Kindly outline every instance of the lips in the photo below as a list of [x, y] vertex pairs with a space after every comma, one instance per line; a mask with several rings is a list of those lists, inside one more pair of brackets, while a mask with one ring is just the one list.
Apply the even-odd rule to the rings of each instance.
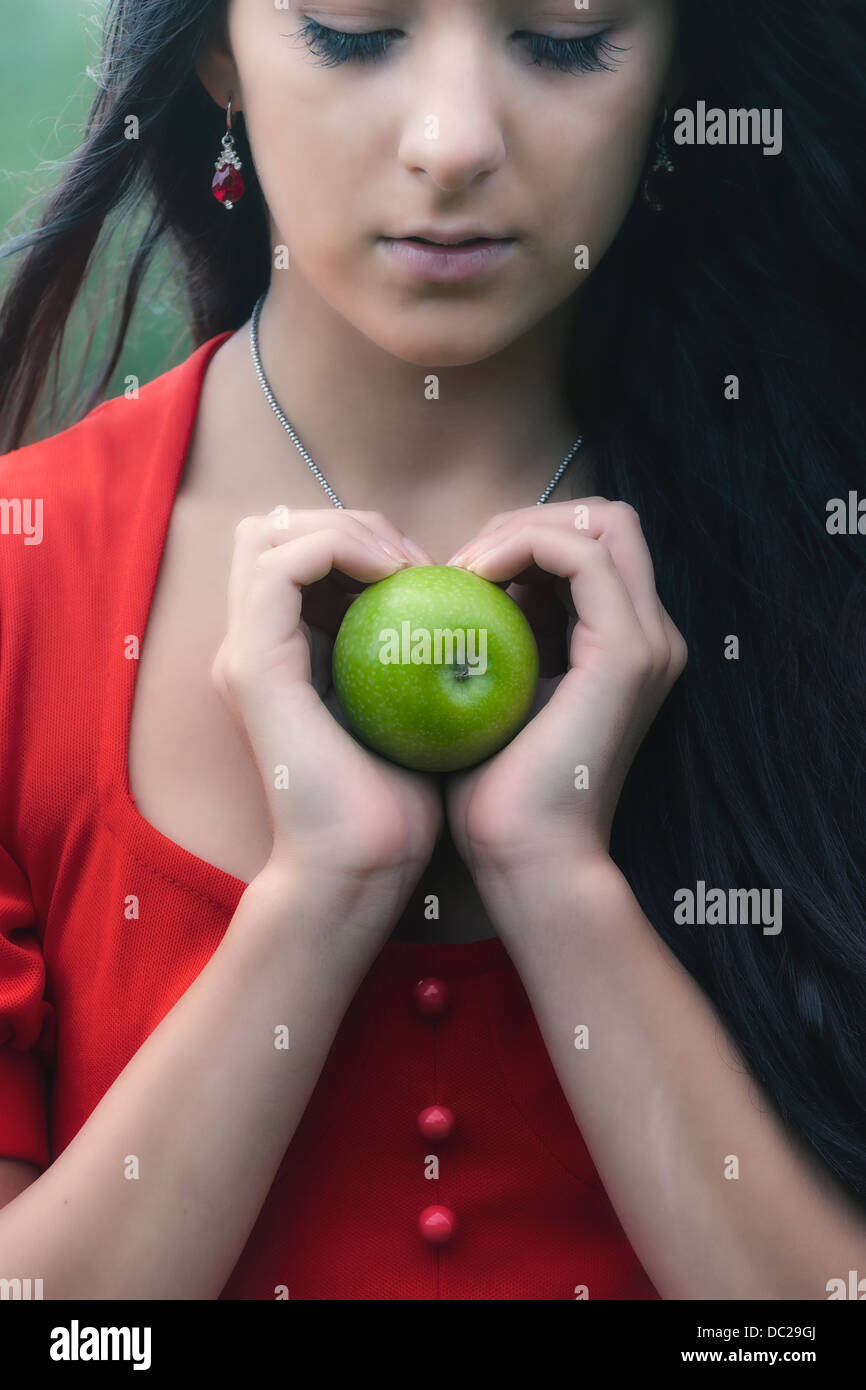
[[448, 242], [438, 241], [423, 237], [417, 236], [411, 236], [398, 239], [401, 240], [417, 242], [424, 244], [442, 247], [446, 247], [487, 244], [498, 238], [476, 237], [469, 238], [455, 242]]
[[454, 283], [492, 272], [505, 262], [514, 251], [515, 238], [494, 238], [477, 236], [452, 239], [446, 242], [436, 241], [419, 232], [400, 238], [388, 237], [380, 238], [381, 252], [399, 273], [408, 275], [417, 280], [431, 282]]
[[502, 233], [476, 223], [467, 222], [462, 224], [422, 224], [409, 232], [391, 232], [384, 234], [384, 239], [391, 241], [417, 241], [438, 246], [449, 246], [479, 242], [485, 243], [514, 240], [510, 233]]

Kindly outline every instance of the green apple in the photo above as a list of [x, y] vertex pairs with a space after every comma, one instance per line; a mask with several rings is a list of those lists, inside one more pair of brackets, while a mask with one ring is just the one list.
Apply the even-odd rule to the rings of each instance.
[[367, 587], [347, 609], [335, 640], [332, 657], [332, 683], [350, 726], [363, 742], [393, 761], [413, 770], [448, 772], [473, 766], [505, 745], [524, 724], [535, 696], [540, 660], [534, 634], [519, 605], [499, 586], [457, 566], [412, 566]]

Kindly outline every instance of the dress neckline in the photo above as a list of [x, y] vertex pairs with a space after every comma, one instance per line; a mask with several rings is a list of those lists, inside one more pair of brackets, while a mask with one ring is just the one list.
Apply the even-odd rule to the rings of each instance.
[[[228, 329], [204, 342], [183, 361], [140, 389], [151, 396], [149, 415], [158, 423], [152, 437], [127, 449], [123, 467], [135, 468], [137, 505], [127, 519], [126, 538], [111, 624], [98, 765], [98, 795], [103, 820], [118, 840], [140, 863], [193, 898], [207, 901], [231, 919], [248, 884], [170, 839], [142, 816], [133, 800], [129, 779], [129, 738], [139, 660], [124, 655], [129, 637], [135, 635], [143, 646], [173, 509], [198, 410], [206, 369], [213, 355], [234, 332]], [[505, 967], [510, 959], [499, 936], [467, 942], [438, 943], [387, 941], [378, 960], [381, 967], [401, 974], [440, 970], [451, 975], [472, 974]], [[129, 408], [123, 396], [111, 403], [118, 409]]]

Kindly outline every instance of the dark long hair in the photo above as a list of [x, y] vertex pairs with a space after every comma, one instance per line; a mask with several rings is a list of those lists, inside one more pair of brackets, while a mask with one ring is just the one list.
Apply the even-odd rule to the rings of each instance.
[[[689, 663], [637, 754], [618, 806], [610, 849], [656, 930], [704, 988], [783, 1119], [866, 1207], [866, 795], [866, 538], [827, 532], [827, 505], [863, 480], [864, 396], [863, 144], [856, 123], [866, 59], [866, 28], [857, 4], [840, 0], [819, 8], [804, 0], [690, 0], [681, 7], [679, 38], [686, 73], [678, 105], [782, 110], [783, 152], [767, 157], [759, 146], [670, 146], [676, 166], [657, 214], [638, 196], [611, 248], [586, 283], [577, 331], [591, 349], [576, 372], [577, 340], [563, 372], [592, 444], [599, 493], [636, 506], [654, 559], [659, 595], [689, 643]], [[113, 0], [108, 7], [104, 64], [84, 138], [37, 229], [0, 252], [27, 251], [0, 307], [0, 449], [19, 446], [104, 223], [147, 214], [102, 372], [79, 415], [99, 402], [118, 360], [144, 273], [157, 246], [173, 242], [182, 267], [194, 343], [243, 324], [271, 275], [267, 215], [241, 121], [237, 135], [248, 190], [229, 218], [207, 194], [208, 160], [225, 125], [194, 72], [195, 55], [224, 17], [224, 0]], [[757, 925], [680, 925], [674, 922], [674, 893], [701, 880], [710, 888], [782, 889], [783, 929], [769, 936]], [[140, 119], [140, 140], [124, 139], [124, 116], [133, 111]], [[726, 656], [728, 637], [739, 638], [739, 659]], [[736, 375], [738, 399], [724, 386]]]

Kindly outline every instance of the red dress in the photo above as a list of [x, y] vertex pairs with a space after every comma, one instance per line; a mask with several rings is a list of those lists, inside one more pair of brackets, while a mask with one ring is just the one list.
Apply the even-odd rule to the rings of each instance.
[[[143, 638], [171, 513], [209, 359], [230, 334], [223, 332], [142, 389], [138, 400], [114, 397], [68, 430], [0, 458], [4, 534], [0, 535], [0, 1003], [0, 1154], [47, 1166], [65, 1148], [135, 1052], [196, 977], [217, 946], [247, 885], [175, 844], [141, 817], [130, 795], [127, 772], [128, 734], [137, 661], [128, 658], [128, 635]], [[571, 1299], [586, 1285], [590, 1299], [643, 1300], [659, 1298], [625, 1236], [561, 1090], [519, 976], [498, 937], [466, 944], [387, 943], [367, 974], [342, 1021], [324, 1069], [222, 1298], [273, 1300], [285, 1285], [292, 1300]], [[458, 1221], [450, 1241], [432, 1245], [419, 1233], [418, 1214], [434, 1203], [452, 1209]], [[434, 1104], [451, 1108], [455, 1127], [447, 1140], [423, 1137], [417, 1115]], [[439, 1015], [422, 1011], [416, 999], [415, 982], [431, 976], [445, 983], [446, 1007]], [[130, 894], [139, 898], [139, 919], [125, 915]], [[438, 1177], [426, 1177], [431, 1153], [439, 1157]]]

